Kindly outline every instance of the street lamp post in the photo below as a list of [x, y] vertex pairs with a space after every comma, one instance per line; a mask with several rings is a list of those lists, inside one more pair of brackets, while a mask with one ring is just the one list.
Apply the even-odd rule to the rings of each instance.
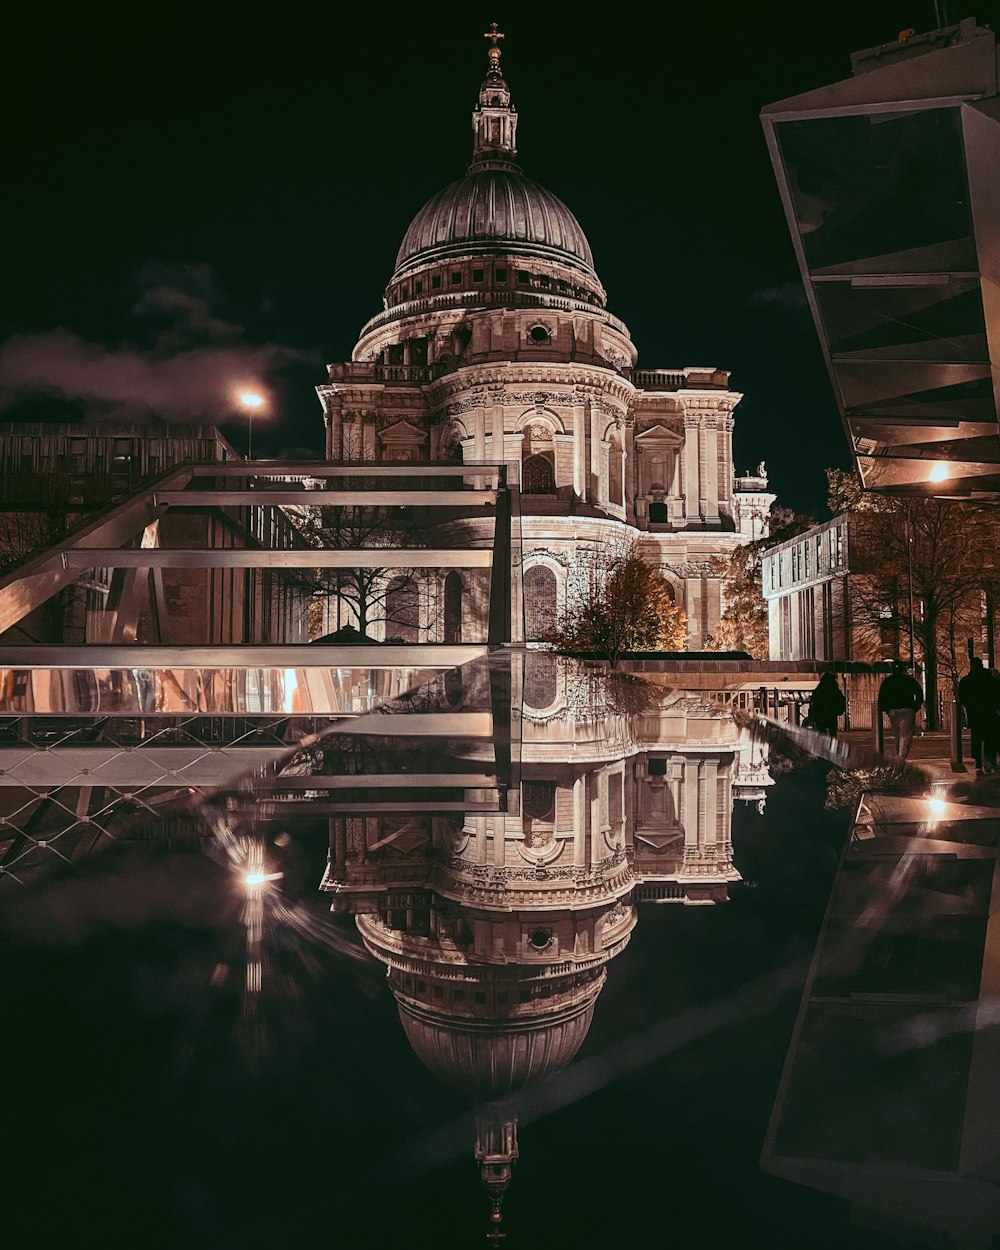
[[258, 392], [242, 392], [239, 398], [239, 402], [248, 415], [248, 439], [247, 460], [253, 460], [252, 443], [253, 421], [255, 413], [264, 405], [264, 399]]
[[909, 657], [911, 673], [915, 674], [914, 621], [913, 587], [912, 546], [913, 539], [912, 532], [912, 512], [913, 500], [909, 499], [907, 503], [906, 518], [906, 532], [907, 554], [909, 609]]

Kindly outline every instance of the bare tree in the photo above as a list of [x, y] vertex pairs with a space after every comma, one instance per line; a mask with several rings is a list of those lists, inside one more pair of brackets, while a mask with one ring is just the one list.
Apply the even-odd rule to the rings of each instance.
[[[427, 580], [412, 568], [387, 561], [385, 566], [305, 570], [298, 580], [314, 597], [325, 595], [345, 606], [359, 632], [367, 636], [371, 626], [381, 623], [388, 638], [395, 632], [412, 635], [411, 641], [419, 637], [421, 591]], [[418, 510], [400, 505], [342, 505], [304, 506], [286, 510], [299, 533], [313, 548], [340, 551], [426, 547], [430, 527]], [[344, 490], [369, 489], [372, 483], [366, 479], [355, 484], [351, 478], [340, 483]]]
[[0, 572], [4, 572], [14, 567], [36, 550], [47, 547], [59, 539], [66, 530], [65, 513], [54, 509], [40, 507], [36, 509], [7, 509], [0, 511]]
[[613, 670], [626, 652], [649, 650], [682, 650], [686, 641], [687, 620], [685, 612], [674, 603], [670, 586], [659, 570], [646, 560], [635, 542], [605, 543], [579, 551], [568, 577], [566, 600], [546, 641], [562, 654], [594, 654], [609, 661]]
[[828, 470], [831, 508], [851, 504], [855, 513], [855, 537], [850, 558], [852, 618], [857, 638], [878, 659], [889, 646], [899, 659], [909, 659], [910, 642], [923, 665], [928, 727], [937, 726], [938, 673], [942, 665], [955, 684], [965, 663], [957, 640], [979, 633], [982, 593], [987, 584], [996, 579], [996, 550], [1000, 516], [996, 509], [980, 503], [929, 498], [903, 498], [865, 495], [853, 475]]

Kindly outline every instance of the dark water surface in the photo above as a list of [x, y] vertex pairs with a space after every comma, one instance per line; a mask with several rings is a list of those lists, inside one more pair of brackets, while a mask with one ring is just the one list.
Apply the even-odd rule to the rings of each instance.
[[[195, 841], [118, 845], [56, 868], [3, 898], [0, 927], [4, 1011], [4, 1245], [202, 1250], [359, 1245], [456, 1248], [487, 1244], [489, 1206], [475, 1158], [474, 1099], [426, 1068], [405, 1034], [383, 962], [365, 950], [353, 914], [330, 915], [330, 895], [316, 891], [331, 842], [326, 820], [261, 825], [268, 866], [284, 875], [268, 888], [258, 950], [230, 861]], [[640, 904], [630, 942], [606, 964], [607, 980], [576, 1056], [515, 1095], [519, 1154], [501, 1209], [509, 1250], [673, 1244], [831, 1250], [891, 1247], [896, 1239], [854, 1225], [847, 1202], [763, 1172], [760, 1159], [806, 979], [853, 813], [824, 810], [828, 764], [814, 761], [775, 775], [764, 810], [738, 800], [732, 806], [733, 861], [740, 877], [716, 906]], [[260, 990], [246, 991], [246, 966], [263, 951]]]
[[[249, 1055], [237, 967], [222, 985], [210, 985], [217, 966], [239, 961], [242, 932], [229, 878], [221, 867], [197, 852], [144, 852], [109, 850], [47, 883], [39, 898], [7, 907], [3, 951], [6, 1016], [7, 1227], [10, 1245], [213, 1247], [309, 1246], [362, 1238], [382, 1245], [459, 1247], [483, 1243], [484, 1201], [471, 1150], [473, 1126], [467, 1102], [425, 1071], [406, 1042], [382, 967], [363, 952], [349, 918], [333, 925], [341, 945], [287, 943], [257, 1012], [267, 1032], [258, 1055]], [[613, 1236], [648, 1245], [685, 1230], [703, 1245], [872, 1246], [891, 1243], [850, 1228], [843, 1204], [760, 1174], [758, 1158], [805, 976], [847, 825], [845, 814], [822, 812], [824, 765], [780, 777], [764, 814], [739, 807], [733, 834], [737, 863], [754, 886], [737, 885], [728, 904], [711, 908], [645, 908], [628, 947], [614, 962], [585, 1042], [569, 1071], [555, 1078], [561, 1106], [520, 1125], [520, 1160], [504, 1206], [507, 1245], [599, 1246]], [[310, 880], [326, 852], [322, 836], [291, 849], [288, 877]], [[303, 892], [299, 904], [328, 925], [324, 899]]]

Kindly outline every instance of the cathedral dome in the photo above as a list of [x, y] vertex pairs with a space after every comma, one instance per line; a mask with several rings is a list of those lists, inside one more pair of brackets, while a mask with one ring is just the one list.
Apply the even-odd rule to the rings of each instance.
[[425, 1067], [439, 1078], [460, 1089], [477, 1101], [494, 1099], [522, 1089], [567, 1066], [581, 1046], [592, 1022], [595, 1000], [603, 984], [603, 976], [587, 986], [585, 998], [571, 999], [543, 1019], [530, 1019], [501, 1025], [494, 1020], [446, 1018], [427, 1009], [421, 1004], [396, 994], [401, 1021], [411, 1046]]
[[530, 256], [566, 264], [596, 281], [592, 253], [585, 234], [569, 208], [551, 192], [524, 176], [515, 165], [473, 168], [465, 178], [455, 181], [427, 201], [410, 224], [397, 255], [394, 278], [415, 266], [461, 254], [501, 250], [508, 254]]

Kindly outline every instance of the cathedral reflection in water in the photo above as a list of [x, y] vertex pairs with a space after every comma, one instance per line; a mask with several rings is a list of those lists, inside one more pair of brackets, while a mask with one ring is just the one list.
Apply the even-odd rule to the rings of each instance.
[[[724, 901], [740, 875], [733, 861], [730, 812], [736, 798], [762, 806], [769, 783], [765, 748], [740, 730], [725, 704], [700, 693], [592, 671], [543, 653], [514, 658], [515, 691], [524, 665], [519, 772], [505, 811], [447, 812], [411, 800], [408, 811], [332, 815], [330, 861], [322, 882], [335, 912], [353, 915], [368, 951], [383, 963], [409, 1043], [430, 1072], [462, 1090], [477, 1108], [475, 1152], [496, 1223], [518, 1152], [516, 1109], [508, 1098], [568, 1065], [585, 1040], [610, 961], [626, 947], [642, 904], [709, 905]], [[442, 740], [437, 767], [450, 772], [463, 755], [489, 754], [487, 746]], [[356, 742], [337, 748], [350, 754]]]

